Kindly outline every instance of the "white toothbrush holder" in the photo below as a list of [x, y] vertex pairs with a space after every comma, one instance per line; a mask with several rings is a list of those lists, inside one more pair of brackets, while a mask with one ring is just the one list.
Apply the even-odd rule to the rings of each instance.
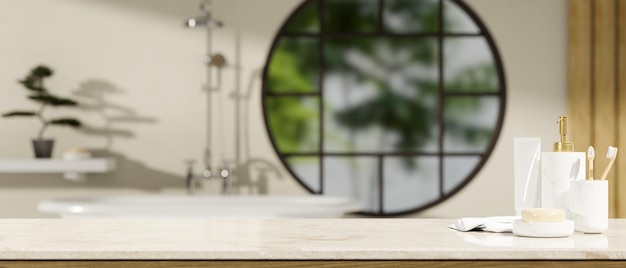
[[608, 180], [579, 180], [570, 182], [569, 197], [569, 207], [575, 227], [575, 231], [586, 233], [602, 233], [608, 229]]

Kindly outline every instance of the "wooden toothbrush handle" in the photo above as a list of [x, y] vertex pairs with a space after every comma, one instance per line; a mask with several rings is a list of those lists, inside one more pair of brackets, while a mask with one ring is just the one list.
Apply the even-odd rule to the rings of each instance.
[[616, 158], [617, 157], [613, 157], [610, 161], [606, 168], [605, 169], [601, 177], [601, 180], [605, 180], [606, 179], [611, 168]]

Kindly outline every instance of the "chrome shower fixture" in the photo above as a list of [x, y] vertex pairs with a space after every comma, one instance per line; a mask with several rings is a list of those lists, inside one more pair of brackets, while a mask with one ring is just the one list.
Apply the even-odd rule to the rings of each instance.
[[[202, 177], [206, 179], [213, 178], [223, 179], [222, 193], [226, 194], [230, 193], [230, 179], [231, 171], [225, 163], [215, 174], [212, 173], [213, 163], [217, 162], [216, 158], [224, 162], [224, 151], [223, 146], [216, 146], [217, 150], [217, 154], [213, 154], [213, 151], [209, 149], [213, 143], [212, 133], [213, 129], [212, 109], [213, 105], [212, 99], [214, 94], [218, 94], [217, 97], [220, 98], [220, 92], [222, 76], [222, 71], [227, 65], [227, 61], [223, 54], [217, 53], [213, 53], [212, 44], [212, 33], [214, 28], [220, 28], [224, 26], [222, 22], [213, 18], [212, 13], [211, 0], [201, 0], [199, 8], [199, 15], [195, 17], [190, 18], [185, 21], [185, 27], [190, 28], [203, 28], [206, 35], [206, 52], [204, 60], [206, 71], [206, 84], [202, 85], [203, 90], [206, 91], [207, 109], [206, 146], [204, 154], [204, 170], [198, 178]], [[188, 171], [189, 175], [188, 192], [193, 195], [194, 190], [192, 186], [194, 186], [193, 179], [196, 178], [189, 167]], [[221, 117], [217, 116], [218, 135], [217, 141], [222, 140], [222, 124]], [[221, 111], [221, 102], [217, 102], [217, 110]], [[216, 74], [216, 82], [213, 76], [214, 71]]]
[[200, 3], [200, 15], [196, 17], [190, 18], [185, 21], [185, 26], [189, 28], [204, 27], [211, 29], [214, 28], [219, 28], [223, 27], [223, 22], [219, 21], [212, 18], [211, 5], [211, 0], [205, 0]]
[[222, 54], [218, 53], [217, 53], [210, 55], [205, 58], [205, 64], [211, 65], [217, 67], [217, 68], [221, 68], [225, 67], [226, 63], [226, 59], [225, 58]]
[[217, 91], [221, 88], [222, 84], [222, 76], [221, 71], [227, 64], [225, 57], [220, 53], [215, 53], [205, 56], [204, 62], [207, 66], [210, 73], [210, 67], [215, 67], [217, 70], [217, 80], [215, 85], [208, 83], [203, 86], [203, 90], [208, 92]]
[[196, 17], [188, 19], [185, 23], [185, 26], [189, 28], [203, 27], [212, 28], [219, 28], [223, 27], [223, 23], [222, 22], [207, 18], [206, 16], [199, 16], [201, 17]]

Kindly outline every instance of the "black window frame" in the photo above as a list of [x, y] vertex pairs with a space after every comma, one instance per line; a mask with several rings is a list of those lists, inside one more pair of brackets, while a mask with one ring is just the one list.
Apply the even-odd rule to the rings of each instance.
[[[438, 3], [439, 20], [438, 31], [430, 33], [393, 33], [384, 30], [384, 4], [386, 0], [378, 0], [378, 24], [377, 31], [358, 33], [324, 32], [324, 0], [304, 0], [291, 14], [284, 22], [274, 38], [263, 69], [262, 98], [263, 118], [270, 141], [282, 164], [295, 179], [310, 193], [324, 195], [324, 157], [329, 156], [350, 157], [363, 156], [376, 157], [378, 165], [378, 212], [361, 212], [361, 214], [376, 216], [395, 216], [422, 211], [441, 203], [457, 193], [473, 180], [486, 163], [491, 155], [500, 136], [505, 115], [507, 99], [506, 79], [502, 60], [498, 49], [493, 38], [484, 23], [472, 9], [461, 0], [434, 0]], [[304, 153], [282, 153], [279, 149], [271, 131], [268, 115], [266, 108], [268, 98], [280, 97], [299, 98], [316, 97], [320, 100], [324, 100], [324, 40], [326, 36], [333, 37], [436, 37], [438, 41], [438, 76], [439, 126], [438, 151], [434, 153], [397, 152], [363, 153], [325, 153], [324, 148], [324, 112], [323, 101], [318, 101], [319, 123], [319, 145], [318, 152]], [[444, 98], [451, 97], [475, 97], [494, 96], [499, 98], [499, 115], [491, 138], [484, 153], [444, 153], [443, 137], [445, 133], [444, 123]], [[439, 198], [414, 208], [402, 211], [384, 212], [384, 160], [385, 156], [400, 156], [404, 157], [419, 156], [434, 156], [439, 158], [439, 172], [438, 176], [439, 190]], [[468, 37], [482, 37], [487, 43], [492, 54], [498, 80], [498, 92], [460, 92], [446, 91], [445, 84], [444, 39], [449, 37], [461, 38]], [[317, 78], [319, 82], [317, 91], [296, 93], [292, 92], [271, 92], [267, 84], [268, 72], [273, 53], [282, 37], [315, 37], [318, 41], [318, 59], [319, 71]], [[477, 156], [482, 158], [467, 177], [453, 189], [446, 193], [444, 187], [444, 161], [445, 156]], [[457, 6], [469, 16], [479, 29], [477, 33], [447, 33], [444, 26], [444, 1], [448, 1]], [[319, 157], [319, 191], [314, 190], [301, 180], [291, 167], [287, 160], [291, 157], [304, 157]], [[301, 9], [312, 2], [318, 2], [319, 30], [315, 32], [288, 32], [287, 27]]]

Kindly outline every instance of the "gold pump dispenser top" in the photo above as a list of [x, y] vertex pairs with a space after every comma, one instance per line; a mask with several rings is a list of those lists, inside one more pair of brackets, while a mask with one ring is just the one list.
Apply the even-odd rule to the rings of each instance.
[[574, 144], [575, 143], [566, 141], [567, 137], [567, 116], [559, 116], [559, 118], [558, 122], [559, 126], [560, 142], [555, 142], [554, 145], [554, 152], [573, 152], [574, 150]]

